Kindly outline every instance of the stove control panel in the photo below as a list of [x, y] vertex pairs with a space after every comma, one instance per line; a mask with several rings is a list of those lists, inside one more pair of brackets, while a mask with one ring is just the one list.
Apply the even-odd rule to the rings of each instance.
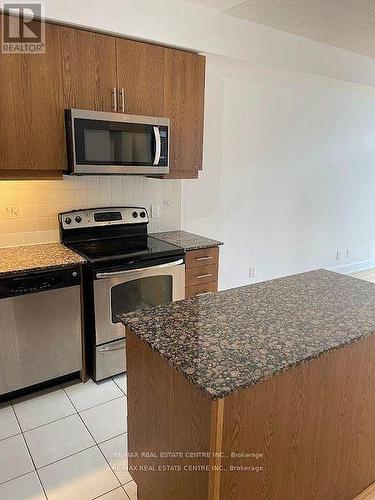
[[109, 208], [85, 209], [62, 213], [59, 214], [59, 222], [64, 230], [115, 225], [124, 224], [147, 224], [149, 221], [148, 211], [143, 207], [111, 207]]

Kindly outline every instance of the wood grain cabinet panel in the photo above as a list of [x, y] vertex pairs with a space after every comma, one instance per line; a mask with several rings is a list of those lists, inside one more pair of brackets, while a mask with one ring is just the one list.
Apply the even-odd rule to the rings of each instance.
[[61, 49], [62, 55], [63, 77], [64, 107], [111, 112], [112, 108], [112, 91], [116, 86], [116, 38], [78, 29], [64, 27], [60, 27], [61, 33]]
[[166, 48], [164, 52], [164, 115], [171, 120], [170, 178], [189, 178], [198, 176], [198, 170], [202, 168], [203, 136], [203, 127], [205, 68], [205, 57], [195, 54], [179, 50]]
[[45, 54], [0, 54], [0, 145], [0, 163], [1, 175], [5, 177], [12, 173], [33, 171], [37, 177], [37, 172], [47, 171], [51, 173], [62, 171], [66, 164], [66, 155], [64, 126], [61, 57], [60, 44], [60, 32], [57, 26], [46, 23], [45, 27], [46, 41]]
[[171, 119], [170, 166], [169, 178], [196, 178], [202, 165], [205, 58], [193, 53], [52, 24], [46, 22], [46, 54], [0, 54], [0, 114], [1, 118], [0, 135], [0, 166], [2, 178], [28, 172], [30, 177], [59, 175], [66, 169], [66, 148], [64, 118], [64, 108], [77, 108], [109, 112], [113, 110], [112, 89], [124, 89], [123, 98], [118, 94], [118, 110], [122, 113], [122, 102], [126, 113], [150, 116], [163, 116]]
[[[164, 99], [163, 95], [164, 83], [164, 47], [120, 38], [116, 38], [116, 45], [117, 71], [117, 85], [119, 89], [124, 89], [124, 110], [126, 113], [133, 114], [162, 117], [164, 109]], [[122, 107], [121, 97], [119, 97], [120, 112]]]
[[216, 292], [218, 291], [218, 283], [216, 282], [209, 282], [211, 283], [200, 284], [186, 287], [185, 292], [185, 298], [191, 298], [196, 296], [203, 295]]
[[186, 268], [197, 267], [212, 264], [218, 264], [219, 258], [219, 247], [211, 247], [209, 248], [201, 249], [189, 251], [186, 254]]
[[186, 284], [185, 293], [185, 298], [191, 298], [200, 295], [217, 292], [218, 290], [218, 276], [219, 254], [219, 247], [210, 247], [194, 250], [186, 251], [185, 267], [186, 266], [185, 280]]
[[200, 284], [214, 282], [218, 282], [218, 264], [209, 265], [192, 268], [186, 268], [186, 285], [187, 287]]

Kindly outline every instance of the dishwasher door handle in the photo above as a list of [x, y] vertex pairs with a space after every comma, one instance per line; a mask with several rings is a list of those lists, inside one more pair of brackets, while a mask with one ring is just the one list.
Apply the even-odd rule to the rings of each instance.
[[124, 350], [126, 346], [123, 343], [123, 345], [115, 347], [101, 347], [97, 350], [101, 353], [104, 352], [111, 352], [115, 351]]
[[152, 270], [166, 268], [176, 266], [183, 264], [184, 260], [183, 259], [179, 259], [179, 260], [164, 264], [163, 264], [156, 266], [151, 266], [143, 268], [135, 269], [113, 272], [106, 273], [106, 272], [101, 273], [97, 273], [96, 276], [97, 279], [104, 279], [108, 278], [119, 277], [130, 274], [135, 273], [143, 272], [151, 269]]

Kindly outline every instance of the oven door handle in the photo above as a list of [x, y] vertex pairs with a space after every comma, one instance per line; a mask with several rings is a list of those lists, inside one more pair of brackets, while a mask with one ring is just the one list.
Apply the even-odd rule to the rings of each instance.
[[155, 149], [155, 156], [154, 160], [153, 165], [158, 165], [160, 160], [161, 150], [161, 139], [160, 134], [159, 127], [155, 126], [153, 126], [153, 132], [154, 130], [156, 148]]
[[183, 259], [179, 259], [179, 260], [164, 264], [163, 264], [156, 266], [151, 266], [143, 268], [138, 269], [134, 269], [122, 271], [112, 272], [107, 273], [105, 272], [101, 273], [97, 273], [96, 276], [97, 279], [103, 279], [115, 277], [119, 277], [133, 273], [137, 273], [146, 271], [152, 269], [152, 270], [171, 267], [173, 266], [177, 266], [183, 264], [184, 260]]

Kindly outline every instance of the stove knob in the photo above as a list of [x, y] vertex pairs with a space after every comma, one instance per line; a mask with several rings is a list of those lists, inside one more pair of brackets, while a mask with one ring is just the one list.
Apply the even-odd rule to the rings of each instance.
[[82, 219], [81, 218], [78, 214], [75, 218], [75, 221], [78, 223], [80, 223]]
[[143, 210], [141, 213], [140, 211], [140, 216], [141, 218], [145, 218], [146, 216], [146, 214]]
[[133, 218], [137, 218], [138, 216], [138, 214], [135, 210], [132, 214]]
[[72, 221], [70, 217], [66, 217], [65, 220], [65, 222], [67, 225], [71, 224]]

